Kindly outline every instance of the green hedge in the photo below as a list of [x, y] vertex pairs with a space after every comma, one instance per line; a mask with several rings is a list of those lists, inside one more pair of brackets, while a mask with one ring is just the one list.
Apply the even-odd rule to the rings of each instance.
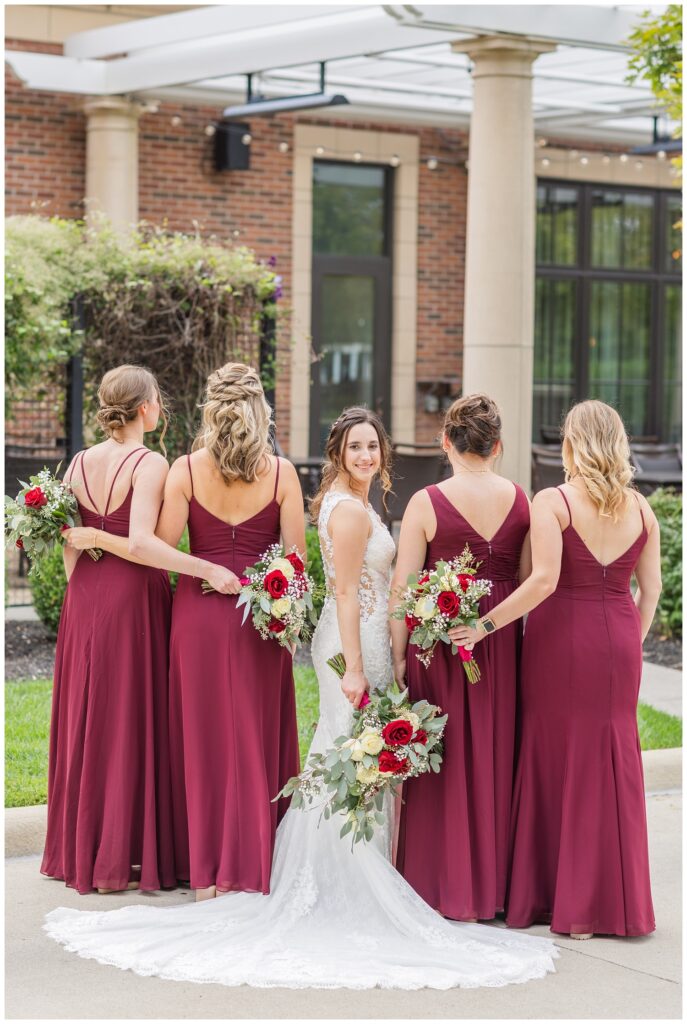
[[649, 496], [648, 500], [658, 520], [661, 533], [661, 565], [663, 588], [657, 612], [657, 618], [663, 635], [681, 637], [682, 633], [682, 495], [671, 489], [659, 489]]
[[324, 600], [325, 579], [317, 528], [313, 525], [306, 528], [306, 549], [307, 569], [313, 580], [317, 591], [314, 602], [314, 606], [316, 613], [319, 618]]

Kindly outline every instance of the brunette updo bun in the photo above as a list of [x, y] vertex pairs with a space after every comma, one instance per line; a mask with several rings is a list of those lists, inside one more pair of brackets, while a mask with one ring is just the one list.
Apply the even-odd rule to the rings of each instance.
[[467, 453], [486, 458], [492, 454], [495, 444], [501, 440], [501, 418], [498, 408], [493, 400], [485, 394], [472, 394], [460, 398], [453, 402], [446, 414], [443, 427], [446, 437], [459, 454]]
[[97, 424], [107, 437], [119, 441], [116, 433], [136, 418], [140, 406], [157, 396], [160, 401], [160, 412], [164, 427], [160, 440], [161, 445], [164, 451], [163, 438], [167, 428], [167, 415], [160, 389], [156, 379], [150, 371], [140, 366], [124, 364], [108, 371], [103, 377], [98, 390], [99, 409], [96, 415]]

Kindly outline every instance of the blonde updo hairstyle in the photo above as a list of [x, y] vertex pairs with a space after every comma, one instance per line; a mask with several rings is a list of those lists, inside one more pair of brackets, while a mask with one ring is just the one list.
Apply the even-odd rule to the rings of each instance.
[[106, 436], [122, 444], [122, 439], [116, 437], [116, 432], [135, 420], [141, 406], [156, 396], [160, 403], [160, 417], [163, 422], [163, 428], [160, 438], [161, 451], [166, 452], [163, 441], [168, 425], [168, 412], [166, 408], [163, 395], [153, 374], [146, 368], [134, 365], [124, 364], [108, 371], [102, 379], [97, 393], [99, 409], [96, 415], [97, 424]]
[[566, 482], [578, 476], [582, 479], [589, 495], [601, 515], [606, 516], [617, 522], [625, 508], [634, 472], [630, 458], [629, 442], [622, 419], [615, 409], [599, 400], [587, 400], [574, 405], [567, 414], [563, 429], [562, 456]]
[[266, 400], [258, 371], [242, 363], [227, 363], [208, 377], [202, 411], [202, 426], [193, 444], [194, 451], [204, 447], [208, 450], [226, 483], [231, 483], [239, 479], [249, 483], [257, 480], [267, 454], [273, 450], [270, 440], [272, 412]]
[[325, 460], [319, 489], [309, 504], [309, 512], [312, 522], [317, 523], [323, 498], [340, 472], [348, 475], [344, 462], [344, 454], [350, 429], [359, 424], [370, 423], [374, 428], [378, 437], [380, 449], [380, 464], [379, 475], [382, 488], [382, 500], [386, 510], [386, 499], [392, 487], [390, 474], [391, 464], [391, 445], [380, 417], [374, 412], [363, 407], [352, 407], [344, 410], [337, 420], [332, 424], [325, 448]]
[[473, 454], [485, 459], [492, 455], [495, 445], [501, 441], [501, 417], [496, 404], [488, 395], [477, 393], [462, 397], [454, 401], [446, 413], [443, 426], [444, 435], [459, 454]]

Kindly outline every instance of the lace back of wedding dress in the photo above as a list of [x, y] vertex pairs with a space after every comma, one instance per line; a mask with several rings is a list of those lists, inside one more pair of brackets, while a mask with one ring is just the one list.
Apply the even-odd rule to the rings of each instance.
[[[84, 912], [60, 908], [47, 915], [44, 927], [50, 936], [78, 955], [141, 974], [176, 980], [262, 987], [367, 989], [376, 987], [403, 989], [499, 986], [545, 977], [557, 955], [553, 942], [498, 928], [447, 921], [426, 904], [390, 864], [391, 808], [387, 801], [387, 824], [376, 831], [374, 842], [352, 846], [349, 838], [338, 837], [344, 816], [324, 820], [320, 806], [287, 812], [277, 832], [270, 895], [235, 893], [212, 900], [163, 909], [138, 904], [107, 912]], [[325, 661], [342, 650], [336, 611], [333, 550], [326, 526], [334, 506], [352, 496], [329, 493], [323, 501], [318, 525], [329, 592], [312, 641], [312, 656], [319, 683], [320, 717], [310, 749], [322, 751], [350, 727], [352, 711], [336, 676]], [[394, 544], [375, 512], [368, 506], [371, 525], [359, 588], [361, 644], [365, 674], [373, 687], [385, 688], [392, 680], [387, 604]]]

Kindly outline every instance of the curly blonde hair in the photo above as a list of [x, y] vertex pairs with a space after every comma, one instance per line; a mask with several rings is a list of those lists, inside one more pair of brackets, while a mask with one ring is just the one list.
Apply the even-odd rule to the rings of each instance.
[[272, 411], [266, 400], [258, 371], [242, 363], [228, 363], [208, 376], [204, 401], [202, 405], [202, 426], [194, 441], [192, 449], [207, 448], [226, 483], [231, 483], [238, 479], [248, 482], [257, 481], [260, 468], [267, 454], [274, 451], [269, 437], [272, 421]]
[[363, 407], [351, 407], [344, 410], [336, 421], [332, 424], [325, 448], [325, 461], [320, 485], [318, 491], [309, 503], [309, 512], [312, 523], [317, 523], [323, 498], [340, 472], [346, 472], [344, 465], [344, 453], [348, 435], [352, 427], [364, 423], [370, 423], [374, 428], [378, 436], [380, 448], [380, 467], [379, 474], [382, 487], [382, 500], [386, 510], [386, 499], [392, 487], [390, 474], [391, 464], [391, 445], [381, 420], [376, 413]]
[[123, 443], [114, 433], [136, 418], [139, 408], [156, 394], [160, 404], [160, 416], [163, 422], [163, 428], [160, 438], [161, 450], [166, 453], [164, 438], [168, 425], [168, 411], [165, 404], [165, 397], [162, 393], [155, 377], [148, 369], [136, 365], [124, 364], [110, 370], [103, 376], [97, 392], [99, 409], [96, 415], [96, 422], [105, 435], [119, 443]]
[[566, 483], [578, 475], [582, 479], [589, 495], [601, 515], [606, 516], [617, 522], [625, 508], [633, 478], [634, 470], [630, 460], [629, 442], [623, 422], [617, 411], [610, 406], [598, 400], [587, 400], [574, 405], [567, 414], [563, 428], [562, 454]]

